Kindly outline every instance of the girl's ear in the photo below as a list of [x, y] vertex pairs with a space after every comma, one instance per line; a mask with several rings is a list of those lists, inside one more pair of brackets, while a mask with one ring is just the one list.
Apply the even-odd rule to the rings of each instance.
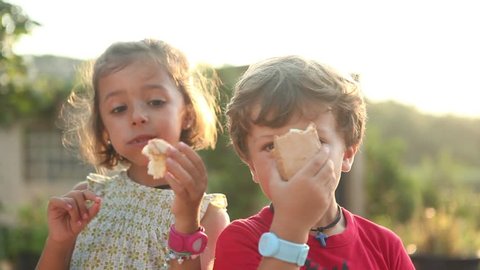
[[188, 105], [186, 108], [184, 116], [182, 122], [182, 129], [185, 130], [186, 130], [192, 127], [195, 117], [193, 112], [193, 108], [192, 105]]
[[105, 130], [104, 129], [102, 136], [103, 142], [106, 143], [110, 140], [110, 137], [107, 131]]
[[346, 148], [346, 149], [343, 156], [342, 167], [342, 172], [348, 172], [351, 170], [354, 160], [354, 158], [358, 150], [358, 145], [354, 145]]

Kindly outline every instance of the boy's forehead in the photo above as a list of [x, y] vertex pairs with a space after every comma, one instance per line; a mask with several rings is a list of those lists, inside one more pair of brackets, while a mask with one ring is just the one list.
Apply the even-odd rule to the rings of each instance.
[[[282, 115], [291, 115], [291, 119], [285, 119], [285, 123], [293, 120], [293, 121], [297, 120], [301, 118], [314, 119], [320, 114], [332, 111], [332, 107], [324, 102], [308, 102], [305, 104], [296, 106], [289, 112], [276, 112], [272, 111], [268, 112], [267, 117], [269, 120], [274, 119], [277, 117], [282, 117]], [[262, 109], [260, 102], [256, 102], [250, 109], [250, 113], [249, 115], [252, 122], [257, 119]], [[278, 115], [274, 115], [275, 112]]]

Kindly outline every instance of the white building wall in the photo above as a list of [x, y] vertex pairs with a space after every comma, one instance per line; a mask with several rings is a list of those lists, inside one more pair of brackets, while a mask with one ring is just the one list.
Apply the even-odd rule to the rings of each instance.
[[25, 190], [26, 190], [22, 172], [23, 151], [22, 140], [22, 128], [19, 126], [14, 126], [7, 129], [0, 129], [0, 204], [4, 211], [0, 211], [0, 214], [9, 210], [12, 206], [16, 206], [25, 202], [26, 201]]

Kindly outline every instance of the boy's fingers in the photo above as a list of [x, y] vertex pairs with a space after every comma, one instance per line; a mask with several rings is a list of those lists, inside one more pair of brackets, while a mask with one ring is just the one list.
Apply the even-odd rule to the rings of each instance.
[[313, 158], [299, 171], [304, 174], [311, 175], [309, 176], [317, 175], [325, 165], [329, 155], [330, 150], [329, 150], [328, 146], [324, 145], [320, 149], [318, 153], [313, 156]]

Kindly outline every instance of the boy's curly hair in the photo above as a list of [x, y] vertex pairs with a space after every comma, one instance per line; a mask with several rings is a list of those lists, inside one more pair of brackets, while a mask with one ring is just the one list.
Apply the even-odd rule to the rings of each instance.
[[[236, 151], [243, 160], [248, 159], [249, 155], [246, 140], [251, 124], [273, 127], [280, 127], [284, 125], [296, 114], [307, 115], [312, 112], [307, 111], [313, 105], [327, 105], [335, 115], [338, 130], [344, 135], [344, 139], [347, 146], [360, 145], [364, 134], [366, 121], [366, 106], [357, 82], [353, 79], [342, 75], [326, 65], [297, 56], [274, 57], [250, 66], [237, 83], [235, 87], [233, 96], [226, 109], [227, 119], [227, 127], [229, 131], [232, 143]], [[255, 105], [261, 109], [254, 120], [252, 112]]]

